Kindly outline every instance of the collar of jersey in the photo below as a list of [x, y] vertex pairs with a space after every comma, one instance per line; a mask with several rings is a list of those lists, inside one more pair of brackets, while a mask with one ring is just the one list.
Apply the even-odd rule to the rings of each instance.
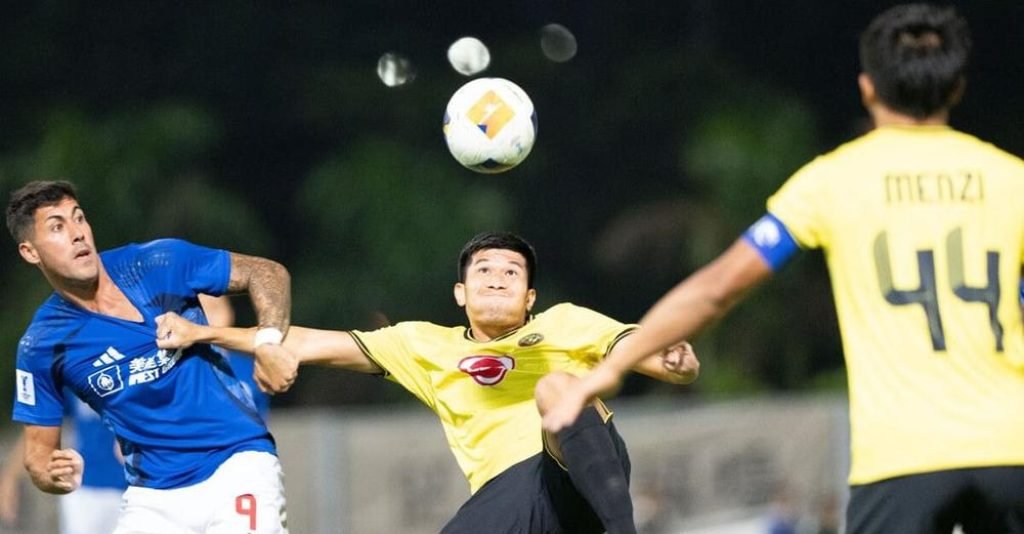
[[487, 341], [480, 341], [475, 339], [472, 335], [472, 326], [467, 326], [464, 331], [464, 338], [475, 343], [488, 343], [505, 339], [517, 333], [534, 319], [534, 314], [529, 314], [524, 324], [519, 327]]

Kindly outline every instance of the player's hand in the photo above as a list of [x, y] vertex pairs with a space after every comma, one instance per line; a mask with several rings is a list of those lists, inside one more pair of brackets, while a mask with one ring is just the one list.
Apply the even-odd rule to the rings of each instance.
[[169, 312], [155, 317], [155, 322], [157, 326], [156, 335], [156, 343], [158, 348], [165, 349], [170, 349], [187, 348], [194, 344], [196, 339], [196, 330], [199, 326], [173, 312]]
[[75, 449], [56, 449], [51, 454], [46, 470], [51, 482], [55, 488], [67, 493], [73, 492], [81, 486], [84, 469], [84, 461], [82, 457]]
[[589, 403], [589, 397], [583, 391], [577, 382], [562, 391], [558, 400], [542, 417], [542, 429], [555, 434], [575, 422], [583, 408]]
[[273, 394], [286, 392], [295, 382], [298, 372], [299, 361], [296, 356], [279, 344], [264, 343], [255, 348], [255, 354], [254, 379], [260, 390], [266, 393]]
[[618, 390], [619, 384], [618, 375], [611, 371], [598, 366], [591, 373], [572, 383], [566, 385], [559, 399], [542, 417], [542, 426], [544, 430], [554, 433], [559, 431], [574, 423], [580, 413], [596, 396], [598, 392]]
[[700, 363], [691, 344], [685, 341], [677, 345], [666, 349], [662, 356], [662, 362], [664, 369], [670, 373], [675, 377], [672, 383], [681, 384], [689, 384], [696, 380], [699, 375]]

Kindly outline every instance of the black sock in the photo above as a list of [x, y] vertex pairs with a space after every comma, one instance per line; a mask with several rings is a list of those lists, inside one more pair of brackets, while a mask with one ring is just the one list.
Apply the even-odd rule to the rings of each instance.
[[570, 477], [577, 490], [589, 503], [609, 534], [637, 534], [633, 518], [633, 508], [628, 485], [628, 479], [618, 455], [618, 451], [608, 428], [595, 408], [591, 406], [584, 410], [574, 424], [557, 433], [562, 456]]

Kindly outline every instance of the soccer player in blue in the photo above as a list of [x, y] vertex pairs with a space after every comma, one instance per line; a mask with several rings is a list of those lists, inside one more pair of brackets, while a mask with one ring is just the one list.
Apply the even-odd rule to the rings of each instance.
[[208, 345], [199, 344], [185, 350], [169, 351], [156, 348], [154, 318], [171, 310], [202, 324], [206, 323], [197, 295], [249, 292], [260, 327], [255, 337], [256, 378], [261, 388], [276, 392], [288, 389], [296, 377], [297, 359], [280, 345], [289, 324], [290, 280], [286, 268], [271, 260], [202, 247], [181, 240], [165, 239], [97, 252], [91, 229], [72, 184], [61, 181], [34, 181], [11, 193], [5, 219], [23, 260], [38, 267], [55, 291], [39, 308], [17, 347], [15, 420], [24, 423], [25, 465], [34, 484], [45, 493], [66, 494], [81, 486], [84, 466], [80, 453], [61, 444], [63, 388], [67, 388], [94, 409], [117, 437], [128, 483], [115, 533], [230, 532], [287, 533], [282, 472], [271, 434], [224, 357]]
[[[75, 491], [60, 498], [59, 515], [60, 534], [91, 534], [111, 532], [115, 529], [120, 510], [122, 494], [127, 487], [121, 455], [114, 435], [104, 424], [99, 415], [73, 393], [64, 390], [65, 416], [74, 435], [74, 445], [88, 467], [83, 476], [82, 485]], [[24, 441], [20, 438], [8, 454], [8, 460], [0, 472], [0, 525], [18, 527], [21, 480], [27, 474], [21, 465], [24, 454]], [[254, 372], [254, 360], [250, 355], [224, 351], [233, 370], [251, 396], [259, 414], [265, 421], [269, 415], [270, 396], [259, 389], [252, 376]], [[227, 296], [214, 297], [200, 294], [201, 306], [211, 326], [231, 326], [234, 322], [234, 310]]]

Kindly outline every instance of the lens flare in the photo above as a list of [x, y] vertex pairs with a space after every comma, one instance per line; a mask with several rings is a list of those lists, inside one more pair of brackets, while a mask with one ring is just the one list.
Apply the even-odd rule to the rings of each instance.
[[389, 52], [382, 55], [379, 59], [377, 65], [377, 75], [384, 84], [389, 87], [396, 87], [413, 81], [416, 75], [415, 70], [411, 62], [403, 55], [392, 52]]
[[474, 75], [484, 70], [489, 66], [490, 60], [490, 54], [488, 48], [477, 38], [466, 36], [455, 41], [449, 48], [447, 52], [447, 56], [450, 63], [455, 70], [461, 74], [468, 76]]
[[541, 34], [540, 43], [543, 54], [550, 60], [556, 62], [565, 62], [570, 60], [577, 54], [577, 42], [575, 37], [566, 27], [559, 24], [552, 23], [545, 26], [541, 29]]

